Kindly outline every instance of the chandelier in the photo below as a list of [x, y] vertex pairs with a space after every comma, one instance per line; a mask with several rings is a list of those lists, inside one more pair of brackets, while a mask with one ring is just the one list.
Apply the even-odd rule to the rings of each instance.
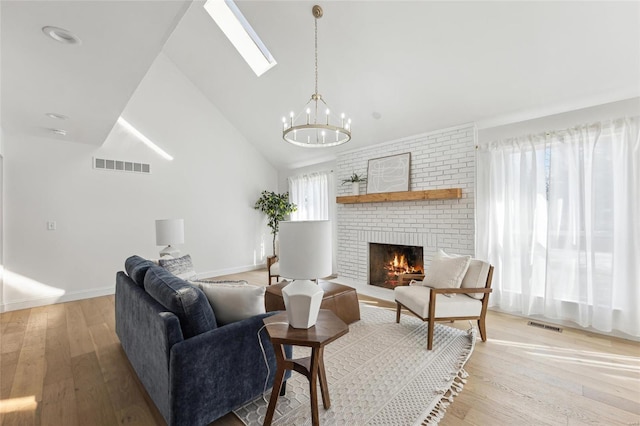
[[318, 40], [317, 21], [324, 15], [321, 6], [316, 5], [311, 9], [315, 20], [315, 92], [302, 110], [296, 115], [291, 111], [288, 120], [283, 116], [283, 139], [292, 144], [303, 147], [318, 148], [337, 146], [348, 142], [351, 138], [351, 119], [346, 119], [344, 112], [339, 116], [333, 113], [323, 98], [318, 92]]

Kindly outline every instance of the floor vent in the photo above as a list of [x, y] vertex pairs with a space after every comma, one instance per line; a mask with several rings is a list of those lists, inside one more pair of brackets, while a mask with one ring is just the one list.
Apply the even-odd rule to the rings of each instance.
[[150, 164], [107, 159], [97, 158], [93, 158], [93, 168], [96, 169], [114, 171], [150, 174]]
[[528, 321], [527, 325], [553, 331], [557, 332], [562, 333], [562, 328], [556, 326], [552, 326], [536, 322], [530, 321]]

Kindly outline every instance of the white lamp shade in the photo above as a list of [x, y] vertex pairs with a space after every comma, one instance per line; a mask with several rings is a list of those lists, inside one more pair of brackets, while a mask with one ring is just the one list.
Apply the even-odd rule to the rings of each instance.
[[156, 245], [160, 246], [165, 245], [180, 244], [184, 243], [184, 219], [165, 219], [163, 220], [156, 220]]
[[332, 273], [332, 249], [330, 220], [322, 221], [288, 221], [280, 222], [279, 229], [279, 264], [281, 276], [292, 279], [314, 279], [326, 277]]

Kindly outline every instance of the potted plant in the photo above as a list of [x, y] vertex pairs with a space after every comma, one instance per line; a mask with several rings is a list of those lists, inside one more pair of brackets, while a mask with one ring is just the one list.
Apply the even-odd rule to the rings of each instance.
[[367, 178], [357, 174], [354, 171], [351, 176], [347, 179], [342, 179], [342, 184], [349, 183], [353, 184], [352, 185], [352, 194], [355, 195], [359, 195], [360, 191], [360, 182], [366, 182]]
[[276, 255], [275, 244], [276, 238], [279, 228], [279, 222], [285, 219], [287, 215], [297, 210], [297, 206], [289, 201], [289, 196], [288, 192], [282, 194], [278, 194], [274, 192], [264, 191], [261, 192], [261, 196], [255, 203], [254, 208], [266, 214], [268, 218], [268, 225], [273, 235], [273, 240], [272, 245], [274, 257]]

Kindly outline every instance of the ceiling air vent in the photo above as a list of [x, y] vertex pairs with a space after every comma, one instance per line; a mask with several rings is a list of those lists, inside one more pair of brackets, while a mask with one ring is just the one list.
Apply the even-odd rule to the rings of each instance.
[[106, 159], [98, 158], [93, 158], [93, 168], [102, 170], [115, 171], [138, 173], [150, 174], [150, 164], [117, 160]]

